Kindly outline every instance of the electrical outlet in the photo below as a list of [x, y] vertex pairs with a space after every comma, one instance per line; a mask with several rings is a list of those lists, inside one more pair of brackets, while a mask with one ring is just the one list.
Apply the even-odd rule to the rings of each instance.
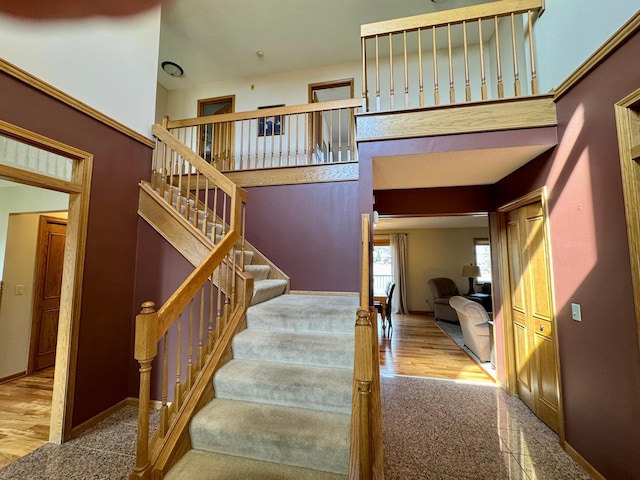
[[24, 293], [24, 285], [16, 285], [15, 288], [15, 295], [23, 295]]
[[576, 321], [581, 321], [581, 308], [580, 304], [576, 304], [572, 303], [571, 305], [572, 319]]

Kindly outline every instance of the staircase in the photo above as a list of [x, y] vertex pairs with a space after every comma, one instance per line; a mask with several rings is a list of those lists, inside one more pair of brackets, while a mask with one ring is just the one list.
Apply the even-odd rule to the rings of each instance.
[[247, 309], [247, 328], [233, 338], [233, 358], [217, 372], [214, 378], [215, 397], [195, 415], [189, 427], [192, 447], [165, 477], [170, 480], [227, 479], [344, 479], [348, 476], [354, 353], [353, 321], [358, 302], [357, 296], [279, 295]]
[[[171, 243], [195, 266], [199, 265], [221, 238], [227, 227], [219, 217], [215, 216], [210, 208], [194, 198], [181, 195], [178, 187], [165, 185], [162, 193], [159, 186], [154, 189], [149, 182], [142, 182], [140, 191], [139, 214]], [[255, 305], [282, 294], [288, 289], [288, 277], [249, 243], [245, 242], [243, 253], [244, 270], [254, 277], [254, 290], [251, 304]], [[236, 262], [241, 263], [240, 252], [236, 253]]]

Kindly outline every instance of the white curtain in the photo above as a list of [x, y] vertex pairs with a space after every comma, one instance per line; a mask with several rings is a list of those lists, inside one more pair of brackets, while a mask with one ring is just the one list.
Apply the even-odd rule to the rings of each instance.
[[390, 246], [392, 251], [393, 265], [393, 280], [396, 286], [393, 294], [392, 303], [392, 312], [402, 314], [408, 314], [406, 295], [407, 259], [408, 255], [407, 250], [407, 234], [390, 234]]

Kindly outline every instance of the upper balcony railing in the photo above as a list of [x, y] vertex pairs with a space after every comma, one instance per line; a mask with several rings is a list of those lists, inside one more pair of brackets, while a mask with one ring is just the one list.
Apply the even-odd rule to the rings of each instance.
[[543, 0], [501, 0], [491, 3], [369, 24], [361, 26], [362, 69], [363, 81], [362, 105], [363, 111], [388, 111], [503, 98], [538, 94], [538, 84], [533, 33], [533, 20], [543, 10]]
[[226, 172], [272, 168], [344, 163], [357, 161], [354, 115], [360, 106], [360, 99], [350, 99], [293, 106], [276, 107], [252, 111], [206, 116], [183, 120], [167, 121], [166, 128], [188, 146], [221, 171]]

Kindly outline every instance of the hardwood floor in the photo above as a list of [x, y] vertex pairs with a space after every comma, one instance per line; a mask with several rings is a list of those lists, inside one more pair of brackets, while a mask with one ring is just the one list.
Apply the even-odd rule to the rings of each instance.
[[47, 443], [49, 434], [54, 371], [54, 367], [49, 367], [29, 376], [16, 379], [0, 385], [0, 468]]
[[432, 318], [425, 315], [400, 315], [394, 314], [391, 334], [379, 335], [380, 371], [382, 375], [406, 375], [490, 383], [494, 383], [493, 378], [484, 370], [462, 349], [447, 335], [439, 328]]

